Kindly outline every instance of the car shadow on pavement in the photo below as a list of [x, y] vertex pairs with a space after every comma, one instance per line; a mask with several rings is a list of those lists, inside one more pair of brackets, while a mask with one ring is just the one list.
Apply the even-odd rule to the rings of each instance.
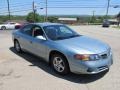
[[93, 82], [103, 77], [108, 71], [103, 72], [98, 74], [90, 75], [86, 75], [82, 74], [78, 75], [76, 74], [70, 73], [67, 75], [62, 76], [64, 75], [60, 75], [54, 72], [54, 71], [50, 66], [49, 64], [44, 61], [44, 60], [29, 53], [25, 53], [27, 52], [20, 54], [18, 54], [13, 47], [8, 48], [11, 50], [9, 51], [11, 51], [15, 54], [21, 57], [25, 60], [33, 64], [28, 66], [36, 66], [48, 73], [56, 77], [70, 81], [76, 83], [86, 84], [87, 83]]

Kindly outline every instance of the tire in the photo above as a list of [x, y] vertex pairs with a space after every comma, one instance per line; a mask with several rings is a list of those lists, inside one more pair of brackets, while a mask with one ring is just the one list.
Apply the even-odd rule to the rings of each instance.
[[14, 43], [14, 47], [17, 53], [22, 53], [22, 51], [19, 43], [18, 40], [15, 40]]
[[51, 65], [55, 72], [60, 73], [58, 74], [64, 75], [68, 74], [70, 70], [69, 67], [69, 65], [66, 59], [63, 55], [59, 54], [54, 54], [53, 56], [52, 54], [51, 61]]
[[4, 26], [1, 27], [2, 30], [6, 30], [6, 27]]

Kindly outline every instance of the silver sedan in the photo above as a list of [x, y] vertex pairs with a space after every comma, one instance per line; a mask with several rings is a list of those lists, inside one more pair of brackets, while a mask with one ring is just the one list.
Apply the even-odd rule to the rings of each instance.
[[35, 55], [40, 57], [44, 60], [49, 63], [56, 72], [60, 74], [68, 74], [70, 71], [74, 73], [81, 74], [94, 74], [99, 73], [105, 71], [109, 69], [113, 62], [112, 57], [112, 53], [111, 49], [109, 45], [98, 40], [82, 35], [79, 34], [72, 30], [68, 27], [62, 24], [54, 23], [32, 23], [34, 24], [29, 24], [24, 26], [20, 29], [13, 32], [12, 34], [14, 45], [14, 47], [18, 53], [25, 51], [29, 52]]

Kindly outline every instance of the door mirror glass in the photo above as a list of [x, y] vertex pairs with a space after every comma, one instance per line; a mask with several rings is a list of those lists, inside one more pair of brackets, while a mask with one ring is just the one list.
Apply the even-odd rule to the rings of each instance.
[[46, 38], [42, 36], [36, 36], [36, 38], [42, 40], [46, 40]]

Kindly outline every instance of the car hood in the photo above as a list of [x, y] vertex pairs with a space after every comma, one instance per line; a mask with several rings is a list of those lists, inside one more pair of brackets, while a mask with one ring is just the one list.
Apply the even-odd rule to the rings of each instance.
[[108, 50], [109, 48], [110, 47], [106, 44], [98, 40], [85, 36], [81, 36], [79, 37], [78, 37], [67, 39], [57, 41], [58, 44], [64, 46], [64, 48], [67, 48], [81, 54], [97, 54], [102, 53]]

